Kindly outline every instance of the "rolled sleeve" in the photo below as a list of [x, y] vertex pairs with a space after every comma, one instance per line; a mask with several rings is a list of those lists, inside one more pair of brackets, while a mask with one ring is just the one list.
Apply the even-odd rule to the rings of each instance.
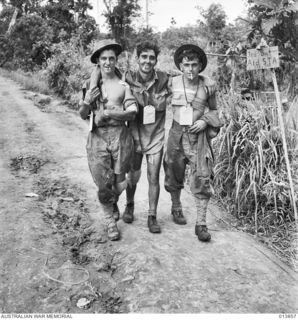
[[130, 87], [126, 82], [125, 85], [125, 95], [123, 103], [124, 110], [127, 110], [130, 106], [134, 105], [136, 109], [136, 112], [138, 112], [138, 105], [135, 98], [132, 93]]

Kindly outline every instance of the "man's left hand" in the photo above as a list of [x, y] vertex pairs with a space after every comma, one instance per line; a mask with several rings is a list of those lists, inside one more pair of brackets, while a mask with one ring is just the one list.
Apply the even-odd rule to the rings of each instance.
[[207, 123], [203, 120], [197, 120], [189, 129], [188, 131], [191, 133], [199, 133], [199, 132], [204, 130], [207, 126]]
[[110, 119], [109, 111], [108, 110], [104, 110], [102, 116], [103, 119], [106, 120]]

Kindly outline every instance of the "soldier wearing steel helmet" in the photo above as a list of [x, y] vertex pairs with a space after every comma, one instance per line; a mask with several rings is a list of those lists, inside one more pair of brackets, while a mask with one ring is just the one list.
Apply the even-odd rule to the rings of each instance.
[[108, 238], [111, 240], [117, 240], [121, 237], [116, 222], [119, 218], [119, 210], [117, 204], [118, 197], [127, 186], [126, 174], [130, 169], [130, 164], [134, 149], [133, 140], [130, 130], [126, 125], [126, 121], [133, 120], [138, 110], [136, 102], [127, 83], [121, 80], [121, 74], [116, 67], [117, 59], [122, 50], [121, 46], [112, 40], [107, 39], [101, 41], [91, 57], [91, 62], [97, 65], [100, 71], [100, 75], [95, 86], [93, 83], [86, 87], [87, 90], [83, 100], [80, 105], [80, 114], [83, 119], [90, 117], [90, 131], [87, 143], [87, 152], [89, 168], [91, 172], [93, 179], [98, 188], [98, 197], [108, 230]]
[[[131, 130], [134, 141], [134, 155], [132, 159], [132, 165], [127, 177], [128, 185], [126, 191], [126, 206], [122, 218], [125, 223], [133, 223], [135, 216], [135, 208], [134, 204], [137, 185], [141, 176], [141, 170], [143, 158], [145, 158], [147, 165], [148, 195], [148, 209], [147, 224], [150, 233], [161, 233], [161, 228], [157, 220], [158, 213], [157, 211], [160, 189], [159, 177], [163, 154], [163, 150], [165, 138], [165, 123], [167, 98], [170, 94], [167, 86], [169, 77], [166, 73], [159, 70], [155, 70], [157, 63], [160, 50], [158, 46], [154, 41], [143, 40], [136, 45], [136, 60], [138, 66], [136, 70], [128, 70], [123, 74], [123, 78], [130, 86], [133, 94], [138, 104], [139, 112], [135, 118], [128, 123]], [[96, 86], [97, 80], [100, 72], [99, 68], [95, 68], [92, 73], [91, 78], [92, 84]]]
[[205, 52], [198, 46], [191, 44], [185, 44], [178, 48], [174, 55], [174, 61], [176, 66], [183, 73], [179, 76], [173, 77], [170, 85], [172, 93], [171, 103], [173, 114], [173, 120], [171, 130], [170, 128], [164, 160], [165, 178], [165, 188], [171, 194], [172, 206], [171, 212], [175, 223], [180, 224], [186, 224], [186, 218], [184, 216], [180, 199], [181, 191], [184, 185], [186, 165], [190, 164], [190, 189], [195, 199], [197, 214], [195, 229], [195, 233], [199, 240], [204, 241], [209, 241], [211, 237], [207, 227], [206, 217], [208, 202], [213, 193], [212, 182], [212, 177], [213, 155], [211, 145], [211, 139], [215, 137], [222, 125], [218, 116], [215, 92], [215, 83], [210, 79], [200, 74], [207, 66], [207, 58]]

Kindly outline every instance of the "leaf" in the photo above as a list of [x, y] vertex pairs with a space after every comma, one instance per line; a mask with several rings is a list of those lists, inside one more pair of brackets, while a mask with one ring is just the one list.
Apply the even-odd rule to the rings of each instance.
[[278, 24], [279, 22], [277, 18], [273, 17], [268, 20], [264, 21], [262, 21], [262, 29], [265, 34], [268, 35], [274, 26]]
[[253, 1], [256, 5], [266, 7], [274, 10], [280, 6], [282, 4], [283, 0], [255, 0]]
[[297, 12], [298, 10], [298, 1], [296, 1], [285, 9], [287, 10], [285, 11], [290, 11]]

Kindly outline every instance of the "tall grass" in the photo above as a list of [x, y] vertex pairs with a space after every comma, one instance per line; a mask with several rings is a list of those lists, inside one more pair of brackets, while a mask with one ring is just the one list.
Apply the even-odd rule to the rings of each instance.
[[[290, 191], [280, 129], [279, 126], [276, 105], [265, 105], [259, 100], [251, 102], [244, 102], [239, 95], [222, 95], [219, 98], [221, 114], [225, 121], [225, 125], [216, 141], [217, 164], [215, 168], [215, 189], [219, 198], [228, 206], [230, 212], [238, 218], [248, 231], [265, 237], [272, 236], [278, 231], [283, 235], [291, 230], [295, 230], [293, 203], [291, 202]], [[298, 194], [298, 180], [297, 176], [298, 170], [298, 119], [294, 117], [298, 109], [297, 98], [292, 104], [285, 118], [286, 128], [286, 138], [295, 189], [295, 193]], [[286, 237], [289, 242], [290, 238]]]
[[13, 70], [0, 69], [0, 74], [3, 76], [8, 77], [20, 84], [25, 90], [27, 90], [35, 92], [40, 92], [40, 93], [48, 95], [52, 93], [52, 91], [49, 87], [45, 78], [43, 74], [44, 73], [40, 71], [38, 72], [26, 72], [19, 69], [15, 71]]

